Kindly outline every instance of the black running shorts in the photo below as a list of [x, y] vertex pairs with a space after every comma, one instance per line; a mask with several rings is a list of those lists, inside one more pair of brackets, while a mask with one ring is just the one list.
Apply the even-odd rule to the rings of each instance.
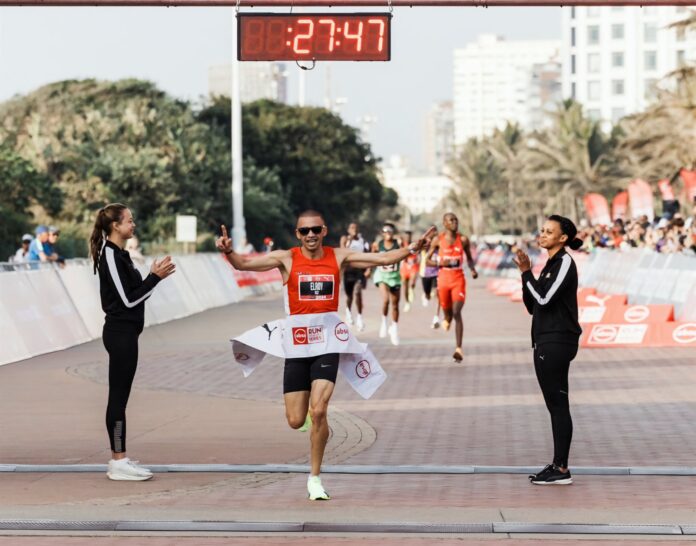
[[338, 371], [339, 357], [339, 353], [331, 353], [314, 357], [298, 358], [289, 358], [285, 360], [283, 387], [283, 394], [292, 392], [305, 391], [310, 391], [312, 382], [318, 379], [323, 379], [335, 383]]
[[358, 285], [362, 288], [366, 288], [366, 278], [363, 270], [349, 269], [344, 271], [343, 280], [344, 290], [346, 295], [352, 295], [354, 292], [355, 286]]
[[432, 277], [422, 277], [422, 282], [423, 290], [427, 297], [429, 298], [433, 288], [437, 289], [437, 276]]

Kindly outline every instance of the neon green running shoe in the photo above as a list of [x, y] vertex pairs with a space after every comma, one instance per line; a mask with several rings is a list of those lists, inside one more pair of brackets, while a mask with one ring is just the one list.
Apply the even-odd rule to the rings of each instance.
[[298, 430], [301, 432], [306, 432], [311, 428], [312, 424], [312, 420], [310, 414], [308, 413], [306, 417], [306, 419], [304, 423]]

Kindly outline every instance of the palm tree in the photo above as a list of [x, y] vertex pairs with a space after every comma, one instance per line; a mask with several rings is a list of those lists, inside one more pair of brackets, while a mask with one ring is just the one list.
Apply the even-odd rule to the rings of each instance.
[[447, 205], [461, 217], [466, 228], [476, 235], [484, 234], [491, 229], [489, 217], [485, 212], [482, 194], [485, 185], [490, 182], [491, 158], [481, 141], [472, 138], [463, 146], [450, 164], [450, 175], [455, 186], [447, 197]]
[[589, 192], [611, 193], [616, 186], [621, 173], [612, 155], [613, 141], [603, 133], [599, 122], [585, 117], [581, 105], [573, 100], [567, 100], [560, 104], [558, 109], [553, 115], [553, 124], [549, 129], [536, 133], [529, 141], [530, 152], [527, 157], [528, 176], [532, 176], [543, 185], [545, 197], [544, 209], [558, 211], [572, 217], [579, 217], [580, 201], [583, 195]]
[[628, 117], [622, 123], [622, 129], [625, 135], [620, 141], [617, 151], [619, 160], [626, 171], [630, 172], [632, 177], [638, 177], [648, 180], [654, 180], [667, 177], [672, 179], [682, 167], [693, 168], [696, 164], [696, 83], [696, 68], [688, 66], [682, 67], [665, 77], [663, 85], [666, 89], [659, 90], [657, 101], [646, 110]]

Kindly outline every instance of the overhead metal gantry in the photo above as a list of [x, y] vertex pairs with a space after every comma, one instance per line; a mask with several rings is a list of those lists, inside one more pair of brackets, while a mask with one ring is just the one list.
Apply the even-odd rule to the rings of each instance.
[[550, 7], [579, 6], [694, 6], [694, 0], [575, 0], [568, 1], [548, 0], [393, 0], [389, 1], [363, 0], [227, 0], [0, 0], [0, 6], [125, 6], [129, 7], [144, 6], [173, 6], [206, 7], [218, 6], [233, 7], [262, 7], [266, 8], [311, 7], [337, 8], [350, 7], [458, 7], [485, 7], [546, 6]]

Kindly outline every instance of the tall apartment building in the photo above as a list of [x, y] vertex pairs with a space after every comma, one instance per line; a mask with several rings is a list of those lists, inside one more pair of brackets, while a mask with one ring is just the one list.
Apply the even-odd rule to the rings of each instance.
[[479, 36], [476, 42], [454, 51], [454, 122], [455, 144], [460, 145], [472, 137], [482, 137], [490, 134], [497, 128], [503, 128], [508, 121], [526, 125], [530, 119], [530, 90], [534, 66], [546, 64], [559, 55], [561, 43], [555, 40], [523, 41], [507, 41], [498, 36], [485, 34]]
[[[240, 64], [240, 92], [242, 102], [250, 102], [261, 99], [267, 99], [287, 103], [287, 74], [284, 63], [270, 62], [246, 62]], [[209, 67], [208, 81], [209, 95], [214, 96], [222, 95], [229, 96], [231, 84], [231, 65], [219, 65]]]
[[668, 28], [671, 23], [686, 18], [689, 13], [685, 6], [652, 6], [638, 7], [616, 6], [592, 6], [588, 7], [565, 7], [562, 11], [562, 75], [563, 97], [574, 99], [583, 104], [589, 117], [611, 124], [627, 114], [643, 110], [655, 96], [657, 87], [663, 77], [686, 62], [696, 59], [696, 35]]
[[447, 165], [454, 155], [454, 126], [453, 105], [452, 101], [441, 101], [433, 104], [427, 114], [425, 125], [425, 162], [428, 173], [433, 174], [444, 174], [447, 170]]
[[382, 167], [382, 177], [384, 185], [395, 190], [399, 197], [400, 203], [406, 207], [411, 214], [419, 214], [432, 212], [453, 187], [452, 180], [445, 176], [429, 175], [412, 175], [403, 158], [399, 156], [391, 156], [388, 165]]

